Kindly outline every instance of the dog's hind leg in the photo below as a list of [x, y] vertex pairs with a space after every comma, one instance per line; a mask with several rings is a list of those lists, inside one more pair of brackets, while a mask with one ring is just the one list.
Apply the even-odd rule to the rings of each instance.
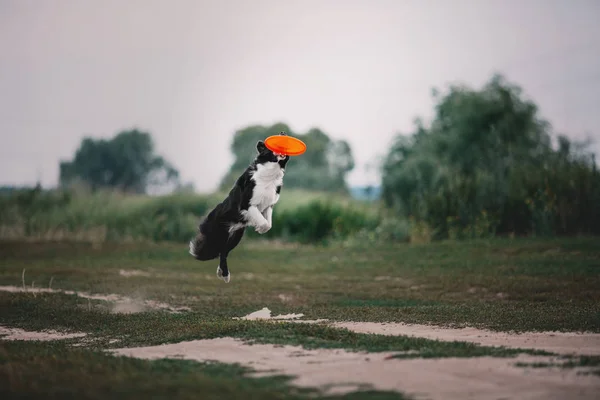
[[228, 268], [227, 258], [231, 250], [233, 250], [239, 243], [244, 235], [245, 229], [242, 228], [235, 231], [228, 240], [225, 248], [220, 254], [220, 261], [219, 265], [217, 269], [217, 276], [222, 279], [227, 283], [231, 280], [231, 274]]
[[222, 279], [228, 284], [231, 278], [231, 275], [228, 268], [227, 261], [227, 253], [221, 253], [220, 255], [220, 259], [219, 264], [217, 268], [217, 276]]

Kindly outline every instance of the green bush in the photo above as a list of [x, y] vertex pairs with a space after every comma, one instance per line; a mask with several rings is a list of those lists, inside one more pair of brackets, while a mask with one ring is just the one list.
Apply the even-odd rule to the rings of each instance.
[[[308, 203], [292, 208], [273, 213], [273, 228], [264, 236], [271, 238], [275, 237], [290, 241], [297, 241], [303, 243], [319, 243], [324, 244], [332, 240], [339, 240], [347, 238], [363, 230], [374, 231], [379, 223], [379, 217], [374, 213], [357, 206], [342, 205], [336, 202], [318, 200], [314, 200]], [[254, 230], [248, 229], [249, 237], [258, 237]]]
[[382, 196], [386, 204], [400, 217], [411, 220], [411, 240], [462, 239], [489, 237], [497, 235], [600, 235], [600, 174], [593, 154], [586, 143], [576, 143], [561, 135], [555, 137], [557, 145], [553, 145], [554, 133], [547, 121], [540, 117], [536, 105], [523, 96], [520, 88], [507, 82], [500, 76], [495, 76], [479, 90], [453, 84], [445, 94], [435, 96], [436, 103], [434, 117], [427, 127], [422, 121], [416, 120], [414, 132], [409, 136], [398, 135], [390, 148], [383, 164], [382, 183]]

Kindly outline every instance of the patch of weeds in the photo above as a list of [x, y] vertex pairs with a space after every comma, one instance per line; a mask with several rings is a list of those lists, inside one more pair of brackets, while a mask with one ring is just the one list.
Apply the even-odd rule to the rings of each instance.
[[[536, 368], [561, 368], [565, 369], [580, 368], [591, 368], [600, 367], [600, 356], [581, 356], [573, 357], [561, 357], [561, 359], [567, 361], [545, 362], [533, 362], [535, 363], [519, 362], [514, 365], [519, 367]], [[600, 369], [599, 370], [585, 371], [580, 371], [580, 372], [596, 374]]]
[[110, 398], [115, 399], [136, 399], [141, 398], [164, 399], [215, 399], [225, 398], [229, 400], [264, 399], [297, 399], [360, 400], [364, 399], [401, 400], [407, 398], [396, 392], [364, 391], [342, 396], [324, 396], [315, 389], [297, 388], [289, 385], [290, 377], [284, 376], [249, 378], [246, 374], [252, 370], [240, 366], [218, 363], [202, 363], [186, 360], [165, 359], [152, 361], [123, 357], [116, 357], [97, 351], [69, 348], [61, 343], [0, 342], [0, 398], [18, 398], [61, 399], [67, 398], [92, 399]]
[[600, 377], [600, 369], [595, 369], [597, 370], [585, 371], [580, 371], [576, 374], [581, 375], [594, 375]]
[[522, 362], [518, 362], [514, 365], [518, 367], [529, 368], [547, 368], [559, 366], [561, 365], [559, 364], [547, 362], [536, 362], [532, 363]]
[[578, 367], [600, 367], [600, 356], [581, 356], [574, 359], [572, 358], [563, 365], [567, 368]]

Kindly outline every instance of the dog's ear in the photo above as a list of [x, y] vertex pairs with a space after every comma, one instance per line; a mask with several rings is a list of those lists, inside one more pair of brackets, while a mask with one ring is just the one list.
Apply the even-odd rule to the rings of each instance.
[[262, 140], [260, 140], [259, 142], [258, 140], [256, 147], [258, 152], [261, 153], [265, 151], [266, 150], [266, 146]]

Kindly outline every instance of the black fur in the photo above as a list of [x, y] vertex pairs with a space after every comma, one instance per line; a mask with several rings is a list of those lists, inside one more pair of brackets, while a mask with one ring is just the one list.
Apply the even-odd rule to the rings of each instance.
[[[239, 244], [245, 232], [245, 226], [230, 233], [230, 226], [238, 224], [247, 224], [241, 212], [249, 208], [256, 184], [251, 178], [257, 170], [259, 164], [264, 164], [268, 162], [277, 162], [284, 171], [290, 157], [286, 156], [281, 160], [270, 150], [266, 147], [263, 141], [258, 141], [256, 148], [258, 152], [256, 157], [234, 184], [227, 197], [210, 212], [199, 225], [198, 234], [190, 241], [190, 253], [195, 259], [203, 261], [219, 258], [220, 276], [224, 278], [229, 276], [227, 261], [228, 254]], [[277, 194], [281, 193], [281, 185], [277, 185], [276, 190]], [[282, 131], [281, 135], [286, 135]]]

